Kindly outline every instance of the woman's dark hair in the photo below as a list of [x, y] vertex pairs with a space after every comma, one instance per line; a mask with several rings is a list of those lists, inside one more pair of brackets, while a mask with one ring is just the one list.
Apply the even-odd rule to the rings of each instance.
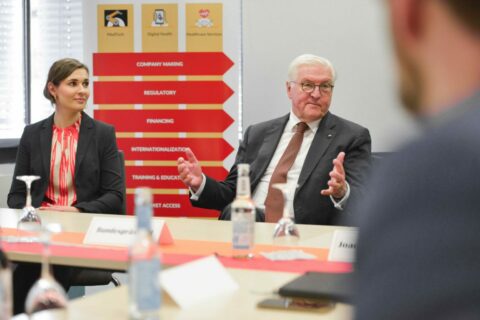
[[480, 35], [480, 0], [443, 0], [450, 8], [452, 10], [453, 14], [457, 16], [464, 25], [472, 31], [478, 36]]
[[51, 95], [47, 85], [51, 82], [54, 86], [58, 86], [60, 83], [62, 81], [72, 74], [75, 70], [80, 69], [85, 69], [89, 74], [89, 70], [86, 65], [75, 59], [69, 58], [65, 58], [57, 61], [53, 63], [53, 64], [50, 68], [45, 86], [43, 92], [44, 96], [54, 104], [55, 102], [55, 97]]

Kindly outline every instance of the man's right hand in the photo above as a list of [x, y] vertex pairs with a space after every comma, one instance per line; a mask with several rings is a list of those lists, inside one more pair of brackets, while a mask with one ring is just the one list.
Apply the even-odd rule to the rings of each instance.
[[177, 165], [178, 169], [180, 180], [194, 192], [196, 192], [201, 185], [203, 180], [202, 170], [200, 165], [194, 154], [189, 147], [185, 151], [187, 160], [182, 157], [178, 158], [177, 162], [178, 166]]

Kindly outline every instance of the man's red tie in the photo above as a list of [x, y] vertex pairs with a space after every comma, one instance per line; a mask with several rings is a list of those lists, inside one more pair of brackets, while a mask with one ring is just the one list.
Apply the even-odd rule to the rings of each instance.
[[268, 193], [265, 202], [265, 222], [277, 222], [282, 217], [283, 209], [283, 197], [281, 191], [272, 187], [272, 184], [279, 183], [285, 183], [287, 180], [287, 174], [294, 162], [302, 144], [304, 133], [308, 127], [305, 122], [299, 122], [296, 126], [296, 130], [287, 147], [274, 170], [269, 185]]

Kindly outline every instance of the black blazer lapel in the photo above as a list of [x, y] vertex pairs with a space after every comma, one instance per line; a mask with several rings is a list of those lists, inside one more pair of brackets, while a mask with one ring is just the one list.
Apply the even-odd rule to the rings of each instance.
[[264, 174], [271, 160], [283, 133], [286, 124], [289, 118], [289, 113], [287, 115], [283, 117], [272, 123], [270, 127], [266, 130], [264, 139], [258, 153], [257, 159], [252, 163], [251, 167], [251, 171], [253, 175], [252, 180], [252, 192], [256, 187], [261, 178]]
[[88, 150], [88, 147], [91, 141], [94, 136], [94, 124], [93, 119], [89, 117], [86, 113], [82, 112], [82, 118], [81, 122], [78, 142], [77, 146], [75, 166], [75, 178], [77, 178], [77, 174], [79, 170], [80, 165], [86, 154]]
[[314, 169], [317, 164], [321, 159], [331, 143], [336, 134], [334, 117], [328, 112], [324, 117], [320, 123], [307, 155], [299, 177], [298, 186], [297, 190], [299, 190], [303, 185]]
[[51, 148], [52, 144], [53, 129], [53, 125], [54, 113], [53, 115], [44, 120], [40, 132], [40, 150], [42, 157], [43, 173], [44, 171], [45, 176], [41, 178], [48, 182], [50, 175]]

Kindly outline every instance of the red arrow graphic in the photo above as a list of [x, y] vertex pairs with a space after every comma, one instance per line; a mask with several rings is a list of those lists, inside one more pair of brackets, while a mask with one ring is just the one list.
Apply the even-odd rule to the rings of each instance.
[[222, 81], [96, 81], [94, 84], [94, 104], [222, 104], [235, 92]]
[[[127, 188], [133, 188], [145, 186], [152, 188], [179, 189], [186, 189], [185, 185], [179, 180], [177, 167], [165, 167], [143, 166], [126, 166], [126, 180]], [[203, 173], [208, 176], [217, 180], [223, 180], [229, 172], [223, 167], [202, 167]]]
[[223, 160], [233, 151], [233, 147], [223, 139], [219, 138], [117, 138], [118, 148], [124, 152], [125, 160], [176, 160], [180, 157], [185, 157], [185, 150], [188, 146], [194, 152], [198, 160], [203, 161], [219, 161]]
[[94, 118], [112, 124], [115, 128], [117, 132], [223, 132], [233, 123], [233, 119], [226, 113], [222, 110], [94, 110]]
[[96, 76], [116, 76], [153, 75], [222, 75], [235, 64], [222, 52], [180, 52], [178, 53], [94, 53], [93, 58], [93, 74]]

